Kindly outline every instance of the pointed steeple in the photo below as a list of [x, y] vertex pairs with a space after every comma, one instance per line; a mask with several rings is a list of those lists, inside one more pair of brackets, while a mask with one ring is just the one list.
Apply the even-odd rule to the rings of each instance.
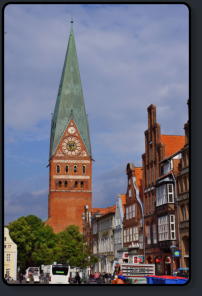
[[71, 28], [68, 45], [65, 58], [63, 69], [58, 92], [54, 113], [52, 121], [51, 133], [52, 137], [51, 150], [51, 157], [55, 154], [57, 148], [68, 125], [71, 118], [73, 118], [85, 146], [90, 157], [92, 157], [91, 152], [90, 136], [89, 132], [88, 121], [86, 114], [83, 96], [81, 81], [80, 76], [77, 56], [75, 43], [73, 29], [73, 20], [71, 20]]

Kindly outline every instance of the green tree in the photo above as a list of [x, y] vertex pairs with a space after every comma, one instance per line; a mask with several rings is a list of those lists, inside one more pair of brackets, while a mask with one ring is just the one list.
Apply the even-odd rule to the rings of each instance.
[[61, 232], [57, 234], [58, 240], [58, 248], [56, 257], [56, 261], [59, 263], [66, 264], [68, 260], [70, 266], [76, 266], [82, 268], [82, 269], [89, 266], [93, 263], [95, 263], [99, 260], [97, 258], [91, 255], [90, 248], [83, 239], [83, 235], [79, 232], [79, 227], [74, 225], [71, 225], [66, 228], [66, 230]]

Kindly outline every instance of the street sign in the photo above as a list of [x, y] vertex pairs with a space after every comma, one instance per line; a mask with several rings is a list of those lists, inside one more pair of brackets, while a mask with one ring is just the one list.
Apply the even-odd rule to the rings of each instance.
[[174, 252], [174, 257], [180, 257], [180, 251], [178, 250]]

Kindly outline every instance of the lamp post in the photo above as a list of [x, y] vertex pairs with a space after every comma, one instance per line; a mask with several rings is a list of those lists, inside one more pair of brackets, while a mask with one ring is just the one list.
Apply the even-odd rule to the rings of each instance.
[[177, 248], [174, 244], [174, 241], [172, 241], [172, 246], [171, 244], [170, 249], [172, 254], [173, 262], [173, 277], [174, 275], [174, 254]]

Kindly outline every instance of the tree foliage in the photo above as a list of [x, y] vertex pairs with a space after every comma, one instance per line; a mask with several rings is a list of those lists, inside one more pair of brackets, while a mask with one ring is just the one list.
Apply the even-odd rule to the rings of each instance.
[[79, 227], [74, 225], [70, 225], [63, 231], [57, 234], [55, 234], [51, 226], [47, 225], [45, 226], [41, 219], [33, 215], [29, 215], [26, 217], [20, 217], [18, 220], [14, 221], [8, 225], [9, 233], [12, 240], [17, 244], [18, 256], [18, 264], [25, 267], [32, 266], [39, 266], [43, 264], [47, 265], [55, 262], [63, 264], [67, 264], [67, 262], [72, 266], [76, 266], [81, 268], [85, 268], [98, 261], [99, 260], [90, 253], [90, 248], [83, 239], [82, 235], [79, 231]]

